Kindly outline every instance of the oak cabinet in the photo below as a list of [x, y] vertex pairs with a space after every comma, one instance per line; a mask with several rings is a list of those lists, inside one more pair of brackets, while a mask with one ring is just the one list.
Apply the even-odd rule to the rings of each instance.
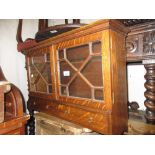
[[30, 132], [34, 134], [34, 122], [33, 115], [34, 111], [40, 111], [55, 116], [91, 129], [92, 130], [104, 134], [121, 134], [127, 130], [128, 115], [127, 108], [127, 95], [126, 72], [126, 61], [125, 38], [128, 31], [118, 20], [101, 20], [71, 31], [62, 34], [40, 42], [35, 46], [22, 51], [26, 58], [26, 66], [28, 75], [29, 93], [28, 108], [30, 112], [32, 123], [31, 122]]

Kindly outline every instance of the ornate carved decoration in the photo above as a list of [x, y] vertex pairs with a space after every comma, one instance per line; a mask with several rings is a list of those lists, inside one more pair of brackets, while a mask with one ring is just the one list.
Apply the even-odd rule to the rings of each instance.
[[126, 44], [127, 52], [128, 53], [133, 53], [137, 51], [137, 46], [138, 48], [137, 41], [135, 40], [127, 40]]
[[[152, 22], [140, 24], [133, 26], [130, 27], [131, 32], [128, 35], [127, 40], [126, 38], [127, 56], [127, 61], [129, 62], [133, 61], [136, 62], [143, 61], [144, 66], [147, 72], [146, 73], [145, 77], [146, 81], [145, 86], [146, 90], [144, 94], [146, 98], [145, 102], [144, 103], [146, 107], [146, 114], [145, 116], [148, 123], [155, 123], [155, 58], [155, 23], [153, 19]], [[136, 45], [133, 43], [137, 43], [137, 48], [135, 51]], [[135, 42], [136, 38], [138, 38], [137, 42]]]
[[143, 50], [142, 48], [144, 47], [140, 46], [142, 41], [143, 37], [142, 35], [134, 35], [132, 36], [128, 36], [126, 40], [127, 57], [127, 61], [131, 61], [129, 60], [133, 61], [134, 59], [134, 62], [137, 57], [140, 58], [143, 54]]
[[130, 27], [131, 32], [130, 33], [129, 32], [126, 40], [127, 56], [127, 61], [142, 61], [142, 60], [155, 58], [155, 23], [154, 21], [152, 22], [146, 23], [133, 26]]
[[128, 105], [131, 109], [133, 111], [137, 111], [139, 107], [139, 104], [135, 101], [129, 102], [128, 100]]
[[154, 21], [154, 19], [121, 19], [120, 21], [126, 26], [131, 26], [144, 23]]
[[143, 42], [144, 40], [143, 44], [144, 54], [146, 54], [150, 55], [151, 53], [151, 55], [155, 53], [155, 31], [150, 32], [144, 33], [144, 35]]
[[153, 123], [154, 125], [155, 121], [155, 64], [148, 64], [144, 65], [144, 66], [147, 72], [146, 73], [144, 77], [145, 77], [146, 81], [144, 85], [146, 89], [145, 93], [144, 94], [146, 98], [145, 102], [144, 103], [147, 109], [146, 108], [146, 113], [145, 117], [146, 117], [148, 123]]

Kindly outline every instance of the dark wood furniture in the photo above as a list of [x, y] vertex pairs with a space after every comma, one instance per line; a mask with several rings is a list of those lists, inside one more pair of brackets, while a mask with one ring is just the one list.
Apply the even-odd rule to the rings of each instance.
[[1, 67], [0, 70], [0, 84], [1, 82], [0, 89], [0, 121], [1, 119], [0, 126], [0, 134], [8, 134], [6, 135], [19, 134], [17, 135], [25, 134], [25, 123], [26, 125], [28, 118], [29, 120], [29, 115], [24, 114], [24, 101], [21, 93], [19, 89], [14, 85], [10, 83], [8, 83], [2, 72]]
[[149, 22], [129, 27], [131, 31], [128, 35], [126, 42], [127, 52], [127, 61], [128, 63], [137, 62], [143, 63], [146, 70], [146, 72], [145, 77], [146, 81], [144, 85], [146, 89], [145, 93], [144, 94], [146, 98], [145, 102], [144, 103], [146, 107], [146, 112], [145, 116], [148, 123], [155, 124], [155, 21], [151, 21], [153, 22]]
[[127, 104], [126, 71], [126, 61], [125, 38], [128, 31], [118, 20], [101, 20], [91, 24], [62, 34], [40, 42], [33, 47], [21, 50], [26, 57], [26, 65], [29, 87], [29, 94], [28, 107], [30, 114], [30, 134], [35, 134], [34, 111], [40, 111], [61, 118], [88, 128], [94, 131], [105, 134], [121, 134], [127, 130], [128, 118]]
[[18, 27], [17, 30], [16, 39], [18, 43], [17, 46], [17, 50], [20, 51], [21, 51], [28, 48], [35, 46], [37, 43], [38, 42], [58, 35], [80, 27], [86, 24], [81, 24], [79, 19], [73, 19], [73, 23], [68, 23], [68, 19], [65, 19], [65, 24], [50, 26], [48, 26], [48, 19], [39, 19], [38, 24], [38, 31], [35, 36], [35, 39], [31, 38], [28, 38], [24, 41], [23, 42], [22, 35], [22, 26], [23, 20], [21, 19], [19, 19]]
[[68, 19], [63, 20], [65, 21], [65, 23], [60, 25], [48, 26], [48, 19], [39, 19], [38, 30], [38, 31], [35, 36], [35, 40], [38, 42], [49, 38], [52, 37], [56, 36], [63, 33], [70, 31], [74, 29], [79, 28], [82, 26], [87, 25], [85, 24], [81, 24], [79, 19], [73, 19], [73, 22], [71, 23], [68, 22]]
[[22, 51], [24, 49], [35, 46], [37, 44], [35, 40], [36, 39], [29, 38], [24, 41], [23, 42], [22, 35], [22, 26], [23, 20], [21, 19], [19, 19], [18, 27], [17, 30], [16, 39], [18, 43], [17, 45], [17, 49], [18, 51]]
[[119, 19], [119, 21], [123, 23], [125, 26], [130, 27], [128, 26], [133, 26], [142, 24], [150, 22], [155, 21], [155, 19]]

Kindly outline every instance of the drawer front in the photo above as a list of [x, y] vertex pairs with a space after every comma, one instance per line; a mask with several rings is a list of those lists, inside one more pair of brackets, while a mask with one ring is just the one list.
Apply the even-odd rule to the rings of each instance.
[[111, 113], [109, 112], [97, 113], [88, 111], [78, 108], [65, 105], [59, 104], [53, 102], [50, 106], [44, 104], [44, 109], [43, 106], [38, 106], [41, 108], [37, 108], [38, 111], [43, 112], [44, 112], [51, 115], [56, 116], [63, 119], [74, 123], [90, 129], [96, 132], [98, 132], [104, 134], [111, 134]]

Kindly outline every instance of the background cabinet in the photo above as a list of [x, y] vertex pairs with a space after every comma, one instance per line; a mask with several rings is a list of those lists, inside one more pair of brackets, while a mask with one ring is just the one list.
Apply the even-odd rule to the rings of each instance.
[[25, 112], [25, 107], [23, 97], [19, 89], [14, 85], [8, 82], [5, 77], [1, 68], [0, 66], [0, 136], [1, 134], [6, 135], [21, 135], [25, 134], [27, 121], [29, 118], [29, 114], [28, 116]]

